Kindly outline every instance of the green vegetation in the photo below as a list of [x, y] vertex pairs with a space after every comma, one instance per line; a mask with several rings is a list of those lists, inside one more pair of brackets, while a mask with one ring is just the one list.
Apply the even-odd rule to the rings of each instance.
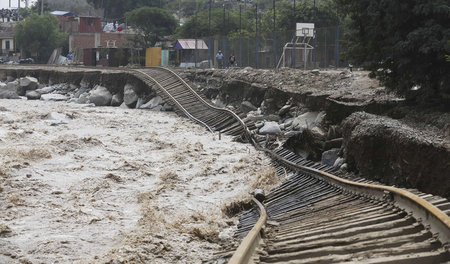
[[420, 94], [416, 99], [423, 101], [450, 100], [450, 64], [446, 59], [445, 55], [450, 53], [450, 46], [448, 42], [450, 35], [449, 21], [450, 13], [450, 3], [446, 0], [436, 0], [432, 1], [424, 0], [397, 1], [379, 0], [335, 0], [342, 14], [346, 16], [348, 22], [347, 27], [348, 32], [345, 38], [348, 49], [347, 58], [357, 65], [363, 65], [372, 72], [372, 76], [377, 76], [389, 88], [403, 95]]
[[[279, 32], [293, 31], [295, 28], [294, 21], [314, 22], [317, 27], [323, 27], [334, 26], [338, 23], [336, 9], [334, 1], [318, 1], [315, 7], [313, 1], [304, 1], [296, 4], [296, 11], [294, 15], [292, 1], [276, 1], [276, 30]], [[234, 5], [219, 8], [213, 8], [211, 12], [211, 35], [218, 35], [227, 36], [233, 39], [238, 34], [240, 17], [238, 4]], [[190, 37], [194, 36], [201, 37], [209, 36], [209, 12], [206, 7], [197, 7], [198, 13], [193, 15], [189, 20], [178, 29], [177, 34], [181, 37]], [[273, 6], [271, 0], [258, 1], [259, 34], [263, 37], [271, 37], [273, 33]], [[241, 17], [242, 23], [242, 34], [245, 36], [255, 36], [255, 4], [250, 7], [246, 9], [242, 8], [242, 13]]]
[[142, 34], [138, 34], [136, 37], [135, 42], [142, 47], [150, 47], [154, 46], [157, 41], [161, 40], [164, 36], [172, 34], [176, 27], [176, 22], [173, 16], [172, 16], [164, 10], [159, 8], [149, 7], [141, 7], [125, 14], [129, 24], [132, 24], [139, 29]]
[[103, 8], [105, 13], [104, 16], [105, 18], [110, 19], [122, 21], [124, 17], [126, 12], [143, 7], [157, 7], [162, 8], [166, 1], [160, 0], [132, 0], [134, 1], [126, 0], [88, 0], [88, 4], [89, 3], [96, 8]]
[[58, 26], [59, 22], [57, 18], [49, 13], [45, 13], [44, 15], [40, 16], [34, 13], [32, 13], [22, 22], [15, 27], [15, 36], [19, 49], [24, 52], [26, 57], [32, 56], [37, 58], [37, 62], [45, 63], [54, 49], [61, 46], [68, 41], [66, 34], [60, 33]]

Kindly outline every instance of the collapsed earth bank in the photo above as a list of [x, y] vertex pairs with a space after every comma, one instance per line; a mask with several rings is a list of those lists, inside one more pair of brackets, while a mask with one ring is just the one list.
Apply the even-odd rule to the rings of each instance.
[[[283, 123], [287, 121], [291, 115], [295, 120], [312, 112], [324, 112], [324, 117], [307, 123], [307, 129], [312, 133], [298, 133], [286, 132], [277, 136], [286, 138], [284, 143], [301, 154], [306, 152], [308, 158], [327, 164], [330, 152], [337, 152], [339, 156], [327, 165], [340, 166], [342, 171], [355, 173], [362, 177], [381, 182], [385, 184], [418, 189], [423, 192], [450, 197], [450, 182], [448, 178], [450, 171], [450, 113], [437, 107], [424, 109], [419, 106], [411, 106], [403, 99], [389, 92], [375, 80], [368, 77], [368, 72], [332, 71], [305, 71], [288, 69], [272, 70], [258, 70], [246, 68], [228, 71], [198, 70], [194, 69], [182, 71], [183, 75], [196, 84], [209, 98], [241, 111], [248, 112], [248, 101], [260, 111], [266, 120], [275, 120], [283, 129]], [[292, 106], [297, 111], [284, 111], [287, 105]]]
[[[404, 100], [390, 93], [375, 80], [368, 78], [367, 72], [331, 71], [304, 71], [288, 69], [272, 70], [258, 70], [250, 68], [228, 70], [205, 70], [193, 69], [179, 70], [180, 74], [191, 82], [194, 88], [218, 106], [225, 107], [244, 113], [258, 125], [257, 133], [278, 138], [277, 142], [291, 148], [304, 157], [330, 165], [339, 167], [343, 172], [354, 172], [361, 176], [388, 184], [409, 188], [416, 188], [424, 192], [450, 197], [450, 183], [447, 178], [450, 171], [450, 116], [448, 112], [437, 110], [422, 110], [416, 107], [407, 105]], [[128, 107], [134, 108], [156, 96], [156, 91], [128, 72], [120, 70], [61, 68], [7, 67], [0, 70], [0, 79], [7, 82], [26, 76], [36, 77], [40, 83], [51, 84], [66, 83], [75, 89], [100, 85], [119, 98], [127, 98], [127, 86], [134, 92], [134, 100], [128, 103]]]

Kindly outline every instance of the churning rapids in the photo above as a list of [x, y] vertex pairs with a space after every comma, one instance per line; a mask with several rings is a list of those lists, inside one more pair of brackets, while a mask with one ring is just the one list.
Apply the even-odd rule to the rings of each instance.
[[0, 263], [197, 263], [214, 258], [213, 254], [234, 241], [232, 236], [237, 217], [227, 217], [224, 213], [231, 202], [247, 199], [253, 188], [263, 186], [267, 189], [278, 181], [268, 159], [248, 144], [233, 142], [230, 137], [210, 134], [206, 129], [172, 113], [108, 107], [93, 107], [70, 103], [1, 99], [0, 107]]

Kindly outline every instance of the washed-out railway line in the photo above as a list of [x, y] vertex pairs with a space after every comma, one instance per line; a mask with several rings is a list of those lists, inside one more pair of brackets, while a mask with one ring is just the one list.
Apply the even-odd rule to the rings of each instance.
[[217, 132], [239, 137], [244, 141], [249, 142], [272, 157], [278, 175], [286, 179], [281, 185], [270, 192], [262, 203], [254, 199], [256, 207], [244, 213], [241, 217], [236, 236], [243, 238], [241, 243], [230, 258], [229, 263], [426, 263], [450, 263], [450, 202], [446, 199], [416, 191], [378, 185], [361, 178], [339, 177], [333, 175], [333, 169], [304, 159], [287, 149], [274, 149], [266, 148], [268, 140], [251, 132], [256, 128], [250, 120], [243, 121], [242, 116], [231, 111], [213, 106], [174, 72], [169, 69], [157, 67], [127, 71], [153, 88], [167, 103], [171, 104], [176, 112], [204, 126], [211, 132]]
[[[330, 174], [333, 169], [301, 158], [287, 149], [270, 150], [263, 147], [267, 144], [266, 139], [253, 135], [254, 124], [249, 121], [243, 122], [241, 117], [229, 110], [218, 108], [210, 104], [195, 91], [173, 71], [163, 68], [151, 68], [133, 71], [134, 75], [158, 90], [160, 96], [173, 105], [177, 112], [205, 126], [210, 130], [242, 137], [270, 155], [278, 174], [286, 178], [285, 182], [268, 194], [264, 202], [264, 206], [254, 199], [260, 205], [242, 215], [236, 236], [245, 237], [243, 241], [232, 257], [229, 263], [246, 263], [250, 261], [262, 263], [445, 263], [450, 261], [449, 243], [450, 239], [450, 204], [446, 199], [417, 192], [375, 185], [365, 179], [343, 179]], [[264, 237], [261, 241], [262, 227], [266, 225]]]

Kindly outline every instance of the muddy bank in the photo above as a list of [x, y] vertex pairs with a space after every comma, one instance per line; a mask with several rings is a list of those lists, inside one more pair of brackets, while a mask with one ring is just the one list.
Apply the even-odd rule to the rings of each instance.
[[[342, 122], [352, 114], [361, 111], [380, 116], [387, 116], [396, 120], [402, 125], [392, 127], [393, 132], [402, 126], [407, 126], [421, 132], [432, 131], [424, 134], [424, 138], [433, 143], [426, 147], [431, 152], [441, 153], [441, 148], [437, 146], [440, 136], [446, 145], [450, 140], [450, 113], [430, 110], [418, 109], [406, 105], [404, 100], [390, 93], [375, 80], [369, 78], [367, 72], [331, 71], [306, 71], [287, 69], [281, 69], [277, 71], [246, 68], [229, 70], [178, 69], [178, 72], [192, 83], [194, 88], [203, 94], [218, 106], [246, 113], [247, 117], [256, 123], [255, 133], [276, 138], [276, 145], [270, 147], [287, 146], [306, 158], [332, 166], [337, 166], [343, 170], [381, 181], [388, 184], [397, 184], [404, 187], [418, 188], [422, 191], [448, 196], [445, 188], [435, 191], [423, 182], [431, 177], [414, 176], [414, 170], [407, 170], [402, 160], [396, 158], [392, 155], [380, 155], [375, 152], [365, 155], [353, 150], [346, 150], [352, 146], [352, 132], [357, 126], [346, 127], [347, 131], [343, 136]], [[40, 82], [48, 84], [66, 82], [76, 87], [103, 85], [112, 93], [124, 97], [124, 87], [131, 86], [136, 93], [135, 100], [128, 107], [136, 108], [139, 101], [144, 102], [156, 95], [152, 88], [147, 86], [133, 76], [123, 71], [106, 69], [83, 69], [58, 67], [42, 69], [31, 67], [7, 67], [0, 73], [0, 78], [7, 81], [28, 75], [38, 78]], [[377, 142], [386, 146], [386, 151], [393, 153], [404, 153], [391, 144], [394, 133], [390, 133], [390, 137], [380, 137]], [[415, 138], [401, 137], [402, 148], [418, 149]], [[438, 163], [445, 163], [445, 155], [438, 155], [424, 165], [442, 169]], [[407, 159], [409, 164], [422, 164], [425, 157], [412, 155]], [[360, 147], [365, 144], [370, 148], [371, 137], [354, 138], [361, 141]], [[368, 131], [379, 129], [375, 123], [365, 122]], [[444, 176], [449, 173], [448, 169], [442, 168]], [[383, 119], [380, 123], [386, 122], [389, 128], [391, 122]], [[382, 166], [388, 166], [401, 169], [387, 169]]]
[[39, 83], [48, 85], [61, 84], [70, 84], [79, 87], [94, 87], [98, 85], [106, 87], [113, 94], [123, 94], [123, 89], [126, 84], [134, 85], [136, 93], [142, 95], [151, 93], [151, 87], [148, 87], [144, 82], [123, 70], [100, 69], [86, 68], [64, 67], [48, 67], [26, 66], [22, 67], [14, 66], [0, 66], [0, 81], [11, 81], [23, 77], [30, 76], [39, 80]]
[[180, 74], [198, 86], [208, 98], [222, 101], [226, 105], [233, 105], [239, 109], [242, 101], [248, 101], [257, 107], [264, 105], [264, 112], [269, 114], [279, 110], [291, 97], [293, 103], [303, 105], [311, 111], [326, 111], [327, 119], [334, 123], [338, 123], [353, 112], [362, 111], [377, 114], [382, 114], [395, 107], [403, 104], [404, 100], [390, 93], [375, 80], [369, 78], [367, 72], [332, 71], [303, 71], [284, 68], [277, 71], [269, 70], [257, 70], [250, 68], [233, 70], [217, 70], [201, 69], [179, 70]]
[[359, 112], [353, 114], [343, 122], [344, 154], [350, 170], [356, 171], [368, 178], [387, 184], [419, 189], [424, 192], [450, 197], [450, 182], [448, 177], [450, 170], [450, 143], [445, 136], [423, 132], [404, 123], [390, 118]]
[[[450, 114], [439, 110], [419, 109], [413, 106], [407, 106], [404, 100], [387, 91], [375, 80], [369, 78], [366, 72], [330, 71], [307, 71], [284, 69], [278, 71], [260, 70], [246, 68], [226, 71], [198, 70], [180, 70], [182, 74], [197, 86], [208, 97], [218, 104], [243, 111], [252, 116], [257, 112], [257, 120], [278, 124], [282, 131], [275, 136], [287, 146], [306, 158], [341, 168], [343, 172], [349, 172], [387, 184], [410, 188], [416, 188], [424, 192], [450, 197], [450, 183], [447, 178], [450, 172]], [[363, 114], [352, 114], [363, 111]], [[305, 125], [295, 127], [299, 123]]]

